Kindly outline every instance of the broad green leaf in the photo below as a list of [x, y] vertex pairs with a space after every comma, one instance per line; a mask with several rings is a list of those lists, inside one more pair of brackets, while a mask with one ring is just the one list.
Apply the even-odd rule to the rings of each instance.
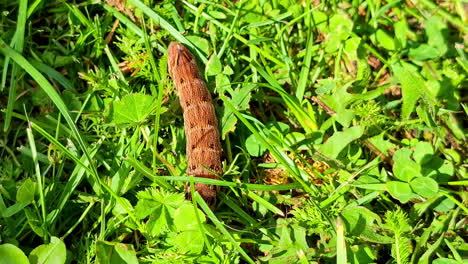
[[143, 219], [149, 216], [149, 220], [147, 222], [147, 229], [150, 234], [155, 236], [170, 231], [174, 227], [173, 222], [174, 213], [176, 209], [186, 203], [183, 193], [172, 193], [162, 190], [154, 189], [152, 188], [138, 193], [139, 200], [135, 208], [135, 214], [138, 219]]
[[[280, 218], [277, 222], [277, 228], [276, 233], [279, 234], [280, 238], [277, 245], [273, 249], [267, 253], [276, 257], [280, 257], [286, 260], [296, 259], [301, 252], [306, 252], [309, 248], [306, 237], [306, 229], [303, 227], [296, 224], [291, 224], [288, 219]], [[268, 262], [271, 263], [286, 263], [291, 261], [287, 261], [285, 262]]]
[[352, 120], [354, 120], [355, 116], [354, 111], [347, 109], [342, 109], [335, 114], [335, 120], [343, 126], [343, 127], [348, 128], [351, 124]]
[[[249, 105], [251, 98], [251, 92], [255, 85], [246, 85], [239, 89], [234, 89], [231, 93], [231, 103], [235, 106], [237, 110], [241, 111], [247, 109]], [[226, 135], [230, 132], [234, 131], [237, 123], [237, 119], [234, 113], [228, 108], [224, 108], [224, 112], [222, 113], [221, 122], [221, 133], [222, 139], [225, 139]]]
[[453, 209], [455, 207], [455, 203], [450, 199], [446, 197], [441, 197], [440, 200], [439, 198], [435, 204], [434, 202], [433, 209], [436, 211], [440, 213], [446, 213]]
[[[436, 104], [435, 97], [426, 85], [424, 80], [419, 74], [414, 66], [408, 63], [400, 62], [392, 65], [392, 69], [395, 76], [401, 84], [403, 100], [401, 118], [404, 119], [408, 119], [415, 108], [418, 99], [422, 96], [429, 109], [433, 109]], [[429, 112], [435, 112], [433, 110]]]
[[328, 53], [332, 53], [338, 50], [343, 41], [347, 39], [350, 35], [352, 31], [353, 26], [353, 22], [349, 18], [344, 16], [345, 15], [337, 14], [330, 18], [329, 23], [329, 28], [327, 45], [325, 49]]
[[195, 46], [206, 55], [208, 55], [210, 47], [209, 45], [209, 41], [207, 39], [194, 35], [190, 36], [187, 36], [187, 39]]
[[216, 91], [221, 94], [225, 93], [227, 92], [232, 93], [231, 84], [228, 76], [224, 74], [219, 74], [215, 76], [216, 87]]
[[413, 198], [417, 198], [417, 197], [413, 192], [409, 184], [410, 183], [395, 181], [390, 181], [386, 183], [386, 187], [388, 191], [392, 196], [400, 201], [400, 202], [405, 203], [409, 201], [409, 200]]
[[214, 76], [221, 73], [223, 70], [223, 68], [220, 60], [216, 54], [213, 54], [209, 59], [207, 64], [206, 67], [206, 74], [209, 76]]
[[51, 237], [51, 240], [49, 244], [42, 245], [37, 247], [31, 252], [29, 256], [29, 260], [31, 264], [61, 264], [65, 263], [66, 259], [66, 248], [64, 243], [59, 238], [55, 237]]
[[320, 152], [324, 155], [330, 158], [335, 159], [339, 154], [348, 144], [357, 139], [361, 137], [364, 131], [364, 128], [360, 126], [356, 126], [343, 130], [345, 131], [334, 133], [324, 144], [319, 147]]
[[199, 230], [186, 230], [182, 232], [177, 234], [172, 242], [173, 242], [175, 246], [179, 249], [180, 252], [182, 252], [190, 254], [199, 254], [203, 251], [204, 245], [204, 238], [202, 234]]
[[423, 141], [419, 142], [418, 142], [414, 148], [413, 153], [413, 157], [416, 162], [421, 165], [426, 163], [431, 160], [434, 153], [433, 147], [430, 143]]
[[414, 86], [418, 85], [422, 85], [422, 80], [419, 78], [415, 78], [411, 73], [407, 64], [402, 64], [396, 64], [392, 67], [395, 76], [399, 81], [401, 83], [403, 96], [402, 113], [402, 118], [407, 119], [413, 111], [417, 101], [420, 96], [420, 90]]
[[418, 164], [413, 161], [409, 160], [409, 161], [402, 163], [398, 163], [394, 164], [393, 169], [394, 176], [398, 179], [403, 181], [408, 182], [412, 179], [417, 177], [421, 177], [420, 168]]
[[[311, 144], [320, 144], [321, 137], [321, 133], [315, 132], [317, 133], [314, 133], [313, 137], [307, 137], [302, 133], [296, 132], [292, 132], [285, 135], [284, 140], [285, 145], [289, 147], [305, 141], [305, 140], [312, 141]], [[299, 146], [295, 146], [298, 147], [299, 149]]]
[[216, 19], [223, 20], [221, 19], [226, 19], [227, 17], [225, 13], [213, 10], [209, 10], [211, 11], [208, 11], [208, 14], [214, 18]]
[[433, 157], [430, 162], [426, 163], [422, 168], [422, 173], [424, 176], [433, 178], [435, 180], [440, 183], [445, 183], [449, 181], [453, 176], [455, 172], [455, 169], [453, 164], [447, 160], [442, 159], [438, 157]]
[[328, 17], [326, 13], [322, 12], [317, 9], [313, 10], [311, 14], [312, 14], [311, 18], [313, 25], [314, 26], [320, 30], [322, 31], [326, 29], [327, 27], [327, 23]]
[[384, 48], [388, 50], [395, 50], [395, 42], [393, 38], [385, 31], [381, 29], [378, 29], [376, 33], [376, 42]]
[[385, 132], [382, 132], [382, 133], [369, 139], [369, 140], [378, 150], [384, 154], [388, 155], [388, 150], [397, 147], [389, 140], [385, 140], [384, 137]]
[[169, 232], [174, 230], [171, 229], [173, 224], [171, 213], [170, 213], [168, 208], [161, 206], [157, 208], [159, 209], [154, 210], [146, 224], [146, 228], [150, 235], [157, 236]]
[[384, 91], [383, 86], [379, 88], [365, 93], [359, 94], [352, 94], [347, 91], [355, 81], [353, 80], [343, 85], [337, 85], [332, 94], [324, 94], [319, 97], [321, 100], [323, 102], [336, 112], [334, 116], [335, 120], [339, 122], [342, 126], [347, 127], [351, 124], [351, 122], [354, 118], [354, 111], [345, 108], [350, 104], [359, 100], [365, 100], [363, 101], [371, 100], [381, 95]]
[[355, 59], [356, 60], [358, 59], [358, 55], [357, 52], [360, 46], [361, 42], [361, 38], [359, 37], [351, 37], [345, 41], [344, 51], [348, 54], [351, 59]]
[[458, 261], [453, 259], [445, 258], [437, 258], [439, 259], [435, 259], [432, 263], [433, 264], [462, 264]]
[[435, 129], [437, 126], [433, 118], [428, 111], [428, 107], [425, 105], [419, 105], [416, 109], [417, 114], [419, 118], [423, 120], [427, 126]]
[[[199, 229], [196, 215], [194, 206], [191, 204], [184, 204], [184, 205], [176, 209], [174, 213], [174, 223], [177, 231], [195, 230]], [[203, 212], [197, 208], [196, 210], [198, 210], [198, 215], [200, 218], [201, 223], [202, 223], [206, 222], [206, 218]]]
[[335, 15], [331, 17], [329, 21], [329, 25], [330, 33], [332, 33], [337, 36], [342, 40], [346, 39], [351, 35], [353, 26], [353, 22], [347, 17], [343, 15], [339, 14], [335, 14]]
[[449, 39], [448, 32], [447, 23], [442, 20], [439, 16], [434, 15], [428, 19], [425, 23], [425, 27], [426, 35], [428, 39], [427, 43], [437, 49], [440, 56], [443, 56], [448, 50], [447, 39]]
[[[120, 243], [116, 243], [114, 246], [115, 253], [120, 257], [116, 258], [125, 261], [122, 263], [133, 264], [137, 264], [139, 263], [137, 257], [136, 258], [136, 253], [133, 248], [133, 245], [129, 245]], [[112, 262], [110, 263], [114, 263], [116, 262]]]
[[411, 188], [412, 188], [414, 192], [428, 199], [433, 197], [438, 194], [437, 193], [439, 189], [438, 183], [436, 181], [429, 177], [419, 177], [414, 179], [410, 182]]
[[250, 155], [254, 157], [258, 157], [262, 155], [267, 149], [263, 144], [256, 139], [255, 135], [252, 134], [247, 138], [245, 143], [246, 147], [247, 150]]
[[34, 211], [31, 209], [27, 207], [23, 209], [24, 210], [28, 223], [31, 228], [38, 236], [42, 237], [46, 234], [44, 234], [44, 230], [42, 227], [42, 222], [40, 218], [36, 213], [36, 211]]
[[351, 264], [368, 263], [374, 263], [377, 259], [378, 255], [376, 251], [372, 247], [370, 244], [361, 244], [357, 245], [354, 245], [350, 246], [350, 250], [349, 252], [353, 256], [349, 258]]
[[112, 122], [116, 124], [138, 124], [144, 122], [152, 112], [155, 107], [156, 100], [153, 96], [137, 93], [124, 96], [120, 101], [113, 102]]
[[395, 163], [401, 163], [411, 159], [411, 155], [412, 153], [410, 149], [406, 148], [402, 148], [398, 150], [393, 154], [393, 159]]
[[[347, 232], [351, 233], [359, 236], [366, 227], [366, 225], [370, 225], [382, 222], [379, 216], [368, 209], [360, 206], [356, 206], [345, 210], [342, 212], [342, 216], [345, 221], [346, 227]], [[361, 221], [357, 220], [361, 219]]]
[[412, 60], [421, 61], [437, 58], [440, 54], [438, 50], [434, 47], [427, 44], [422, 44], [415, 48], [411, 48], [408, 55]]
[[18, 203], [22, 203], [26, 205], [33, 201], [36, 191], [36, 184], [30, 179], [32, 178], [27, 178], [21, 185], [18, 189], [16, 196], [16, 200]]
[[403, 181], [408, 182], [413, 178], [422, 176], [421, 173], [421, 169], [420, 165], [415, 162], [411, 159], [411, 152], [408, 148], [404, 148], [399, 150], [394, 153], [393, 158], [394, 162], [393, 169], [394, 176], [398, 179]]
[[21, 249], [20, 249], [14, 245], [10, 244], [4, 244], [0, 245], [0, 264], [28, 264], [30, 263], [28, 259]]
[[315, 92], [319, 95], [328, 93], [328, 92], [333, 90], [336, 89], [337, 85], [337, 80], [329, 79], [325, 79], [321, 80], [318, 80], [317, 83], [319, 84], [317, 84]]
[[407, 40], [407, 36], [408, 30], [409, 32], [408, 25], [406, 19], [402, 19], [394, 23], [395, 36], [396, 42], [397, 40], [400, 48], [405, 48], [406, 46]]
[[139, 264], [138, 260], [132, 244], [125, 244], [113, 242], [102, 241], [98, 241], [96, 245], [96, 251], [97, 263], [102, 264]]
[[377, 243], [390, 243], [394, 240], [391, 238], [379, 233], [379, 225], [381, 225], [381, 220], [379, 216], [373, 212], [366, 208], [361, 206], [355, 206], [344, 210], [341, 216], [345, 225], [345, 230], [349, 233], [360, 237], [367, 241], [371, 241]]

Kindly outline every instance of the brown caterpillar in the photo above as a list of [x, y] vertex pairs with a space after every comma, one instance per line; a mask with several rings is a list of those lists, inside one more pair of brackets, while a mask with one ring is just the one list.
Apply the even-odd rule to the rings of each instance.
[[[185, 133], [187, 138], [186, 152], [188, 159], [188, 163], [187, 174], [197, 177], [210, 178], [217, 178], [215, 174], [220, 175], [222, 172], [221, 157], [222, 151], [218, 126], [218, 122], [212, 102], [212, 98], [198, 69], [195, 58], [186, 47], [179, 43], [171, 42], [168, 49], [168, 65], [169, 73], [175, 84], [178, 91], [180, 103], [183, 110], [184, 124]], [[217, 186], [196, 183], [195, 188], [207, 203], [215, 200], [218, 189]]]

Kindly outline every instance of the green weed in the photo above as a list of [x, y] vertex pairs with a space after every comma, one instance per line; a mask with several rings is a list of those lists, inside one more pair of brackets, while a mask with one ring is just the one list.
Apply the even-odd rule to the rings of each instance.
[[[467, 208], [467, 112], [466, 95], [468, 65], [466, 44], [467, 18], [463, 1], [294, 1], [290, 0], [216, 1], [33, 1], [19, 0], [0, 3], [0, 101], [2, 106], [0, 148], [0, 263], [386, 263], [463, 263], [468, 250], [465, 236]], [[224, 175], [218, 180], [186, 176], [185, 136], [179, 99], [167, 72], [167, 46], [172, 40], [185, 44], [195, 55], [215, 103], [224, 154]], [[193, 190], [195, 182], [221, 186], [216, 203], [209, 205]]]

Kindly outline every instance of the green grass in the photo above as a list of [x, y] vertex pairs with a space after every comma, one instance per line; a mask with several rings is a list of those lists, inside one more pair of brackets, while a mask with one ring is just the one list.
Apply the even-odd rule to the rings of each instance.
[[[128, 0], [126, 4], [109, 5], [106, 1], [19, 1], [1, 2], [0, 45], [0, 106], [0, 263], [390, 263], [463, 263], [468, 251], [466, 238], [467, 196], [467, 72], [467, 15], [464, 1], [328, 1], [176, 1]], [[182, 42], [195, 54], [213, 97], [220, 125], [223, 149], [223, 177], [218, 180], [188, 177], [182, 114], [175, 88], [167, 72], [167, 45], [172, 41]], [[216, 204], [208, 204], [193, 190], [196, 182], [221, 186]], [[186, 200], [186, 192], [192, 193], [193, 200]]]

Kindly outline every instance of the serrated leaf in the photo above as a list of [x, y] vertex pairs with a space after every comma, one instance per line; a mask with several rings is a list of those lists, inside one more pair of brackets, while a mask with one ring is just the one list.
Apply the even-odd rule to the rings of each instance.
[[428, 19], [425, 23], [425, 30], [428, 41], [427, 43], [437, 49], [440, 56], [442, 56], [447, 52], [448, 48], [447, 42], [448, 34], [447, 23], [443, 21], [440, 17], [434, 15]]
[[388, 191], [394, 198], [399, 200], [401, 203], [405, 203], [409, 201], [410, 199], [418, 197], [413, 193], [413, 192], [409, 184], [410, 183], [395, 181], [390, 181], [386, 183], [386, 187]]
[[342, 42], [342, 41], [347, 39], [350, 35], [352, 31], [353, 26], [353, 22], [349, 18], [345, 16], [340, 14], [336, 14], [330, 18], [329, 23], [329, 28], [328, 39], [326, 49], [325, 47], [326, 52], [330, 53], [334, 52], [338, 49]]
[[[280, 256], [282, 258], [288, 260], [293, 258], [297, 258], [298, 252], [303, 252], [310, 248], [307, 243], [306, 234], [306, 229], [303, 227], [296, 224], [291, 225], [287, 219], [279, 218], [277, 224], [277, 228], [276, 232], [280, 237], [278, 244], [270, 251], [267, 253], [276, 257]], [[286, 263], [291, 261], [287, 261], [285, 262], [276, 262], [279, 263]]]
[[165, 232], [170, 231], [173, 226], [174, 211], [185, 203], [184, 197], [184, 193], [172, 193], [161, 190], [153, 189], [148, 189], [137, 194], [139, 199], [135, 209], [135, 214], [138, 219], [143, 219], [149, 216], [149, 219], [146, 224], [147, 226], [147, 231], [152, 235], [159, 235]]
[[[194, 230], [198, 230], [198, 224], [195, 212], [195, 208], [190, 204], [186, 204], [176, 209], [174, 213], [174, 223], [177, 231]], [[206, 222], [206, 218], [203, 212], [197, 208], [200, 221], [202, 223]]]
[[168, 232], [173, 230], [171, 229], [173, 224], [172, 215], [166, 207], [164, 207], [160, 206], [160, 207], [152, 212], [146, 224], [146, 228], [150, 235], [157, 236]]
[[102, 241], [98, 241], [96, 245], [96, 251], [97, 263], [100, 264], [116, 263], [121, 264], [139, 264], [138, 260], [132, 244], [126, 244], [111, 242]]
[[[241, 111], [247, 109], [249, 105], [251, 98], [251, 91], [256, 85], [246, 85], [239, 89], [234, 89], [231, 93], [231, 103], [235, 106], [237, 110]], [[225, 139], [225, 136], [230, 132], [234, 131], [236, 126], [237, 121], [236, 117], [232, 111], [224, 107], [224, 111], [222, 115], [221, 122], [221, 133], [222, 139]]]
[[315, 92], [319, 95], [327, 93], [332, 90], [336, 89], [337, 85], [337, 80], [328, 79], [324, 79], [322, 80], [318, 80], [317, 83], [319, 84], [317, 84]]
[[357, 139], [361, 137], [364, 131], [364, 128], [360, 126], [356, 126], [343, 130], [345, 131], [334, 133], [324, 144], [319, 147], [319, 151], [324, 155], [330, 158], [335, 159], [339, 154], [348, 144]]
[[369, 139], [370, 142], [381, 152], [385, 154], [388, 154], [388, 150], [397, 147], [389, 140], [385, 140], [384, 137], [385, 132], [382, 132], [382, 133]]
[[334, 116], [336, 121], [344, 127], [347, 128], [351, 125], [352, 120], [356, 119], [355, 118], [355, 114], [353, 110], [345, 109], [338, 111]]
[[113, 102], [112, 123], [119, 124], [138, 124], [144, 122], [152, 112], [156, 105], [156, 100], [153, 96], [137, 93], [124, 96], [120, 101]]
[[29, 260], [31, 264], [61, 264], [65, 263], [66, 259], [66, 249], [65, 245], [59, 238], [55, 237], [51, 237], [51, 240], [49, 244], [39, 246], [32, 251], [29, 256]]
[[357, 206], [346, 209], [342, 212], [342, 218], [346, 228], [346, 231], [352, 234], [360, 237], [365, 240], [377, 243], [390, 243], [394, 241], [391, 238], [384, 235], [378, 233], [379, 228], [377, 227], [381, 224], [381, 220], [379, 216], [365, 207]]
[[427, 88], [424, 80], [419, 74], [414, 66], [407, 63], [401, 62], [396, 64], [392, 65], [394, 75], [399, 81], [401, 85], [402, 91], [403, 100], [401, 118], [404, 119], [408, 119], [413, 111], [419, 98], [422, 96], [425, 102], [429, 109], [433, 110], [429, 112], [434, 112], [434, 107], [437, 103], [434, 96], [431, 91]]
[[178, 249], [182, 252], [190, 254], [199, 254], [203, 251], [204, 245], [204, 239], [202, 233], [198, 230], [186, 230], [176, 235], [173, 242]]
[[28, 264], [30, 263], [28, 259], [21, 249], [20, 249], [14, 245], [10, 244], [4, 244], [0, 245], [0, 264]]
[[206, 74], [209, 76], [213, 76], [221, 73], [223, 69], [222, 66], [222, 65], [220, 60], [216, 54], [213, 54], [209, 59], [206, 65]]
[[196, 47], [206, 55], [208, 55], [210, 46], [209, 47], [209, 42], [207, 39], [197, 36], [193, 35], [191, 36], [187, 36], [186, 38]]
[[230, 81], [227, 75], [223, 74], [219, 74], [215, 76], [216, 87], [216, 91], [221, 94], [223, 94], [227, 92], [231, 93], [232, 92], [231, 85]]
[[439, 189], [438, 183], [434, 180], [432, 178], [426, 177], [420, 177], [413, 179], [410, 183], [411, 187], [415, 193], [416, 193], [428, 199], [433, 197], [438, 194], [437, 193]]

